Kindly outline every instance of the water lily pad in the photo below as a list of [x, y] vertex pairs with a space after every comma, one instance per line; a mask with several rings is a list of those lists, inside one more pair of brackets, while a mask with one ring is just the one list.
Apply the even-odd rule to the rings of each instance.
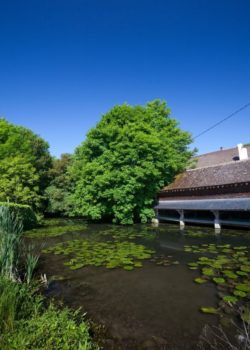
[[203, 268], [202, 270], [202, 274], [206, 276], [210, 276], [210, 277], [214, 276], [215, 273], [213, 269], [211, 268]]
[[213, 280], [216, 284], [224, 284], [225, 283], [225, 279], [221, 277], [214, 277]]
[[122, 269], [129, 271], [133, 270], [134, 269], [133, 266], [127, 265], [122, 267], [124, 268]]
[[250, 273], [250, 266], [244, 265], [245, 266], [241, 266], [240, 270], [241, 268], [241, 271], [245, 272]]
[[218, 310], [216, 308], [212, 307], [201, 307], [200, 309], [203, 313], [210, 314], [217, 314], [218, 312]]
[[207, 257], [201, 257], [197, 260], [202, 261], [209, 261], [209, 258]]
[[238, 300], [238, 298], [234, 296], [228, 295], [226, 296], [224, 296], [223, 299], [225, 302], [230, 302], [228, 303], [235, 304]]
[[236, 284], [235, 287], [236, 289], [244, 292], [250, 292], [250, 285], [248, 284]]
[[236, 271], [236, 273], [240, 276], [247, 276], [248, 274], [248, 273], [241, 271]]
[[188, 262], [188, 266], [193, 267], [198, 267], [198, 264], [194, 262], [190, 262], [189, 264]]
[[200, 277], [196, 278], [195, 277], [194, 281], [199, 284], [202, 284], [207, 282], [208, 281], [202, 278], [198, 278]]
[[247, 294], [244, 292], [240, 290], [236, 290], [232, 293], [236, 296], [239, 297], [246, 297]]
[[231, 279], [237, 279], [238, 277], [233, 271], [229, 270], [226, 270], [222, 271], [225, 276]]

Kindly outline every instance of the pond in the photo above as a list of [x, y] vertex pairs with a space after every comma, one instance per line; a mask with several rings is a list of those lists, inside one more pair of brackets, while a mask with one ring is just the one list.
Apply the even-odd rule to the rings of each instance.
[[229, 318], [231, 306], [246, 303], [249, 297], [250, 289], [249, 277], [250, 267], [249, 257], [250, 231], [230, 230], [224, 229], [221, 234], [215, 234], [213, 228], [190, 226], [181, 231], [177, 225], [162, 224], [155, 228], [150, 225], [135, 225], [131, 227], [122, 227], [105, 224], [88, 224], [79, 220], [58, 220], [52, 219], [46, 221], [46, 225], [42, 228], [26, 232], [27, 241], [31, 241], [42, 251], [40, 262], [39, 273], [46, 274], [49, 281], [48, 295], [64, 300], [67, 305], [76, 308], [81, 307], [89, 319], [100, 326], [104, 335], [102, 342], [103, 348], [108, 350], [161, 349], [183, 350], [196, 348], [202, 329], [207, 324], [216, 324]]

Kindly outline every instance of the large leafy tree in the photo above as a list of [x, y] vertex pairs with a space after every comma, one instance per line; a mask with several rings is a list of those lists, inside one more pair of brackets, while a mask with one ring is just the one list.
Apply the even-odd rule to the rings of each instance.
[[183, 170], [192, 154], [188, 149], [191, 139], [190, 134], [180, 129], [176, 120], [169, 117], [170, 111], [164, 101], [156, 100], [144, 106], [130, 106], [126, 104], [112, 108], [88, 134], [86, 140], [76, 149], [71, 169], [76, 181], [74, 197], [75, 213], [95, 219], [112, 219], [114, 223], [130, 224], [138, 221], [147, 223], [154, 215], [153, 206], [159, 189], [173, 180], [174, 176]]
[[43, 205], [44, 192], [49, 183], [49, 170], [51, 166], [51, 156], [50, 156], [48, 143], [28, 129], [23, 127], [12, 124], [2, 118], [0, 120], [0, 200], [5, 201], [7, 200], [24, 204], [32, 205], [36, 209], [41, 209]]
[[72, 211], [71, 195], [74, 183], [73, 180], [68, 171], [68, 169], [71, 164], [71, 154], [62, 154], [60, 159], [53, 159], [53, 163], [52, 167], [50, 171], [50, 176], [51, 180], [50, 184], [46, 190], [46, 193], [48, 201], [47, 212], [51, 214], [64, 215], [69, 215]]

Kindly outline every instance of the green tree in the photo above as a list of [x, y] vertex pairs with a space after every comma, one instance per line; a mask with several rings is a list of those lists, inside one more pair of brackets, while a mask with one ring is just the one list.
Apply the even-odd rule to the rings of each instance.
[[46, 193], [48, 201], [47, 212], [52, 214], [65, 215], [69, 215], [72, 211], [72, 207], [71, 197], [73, 185], [73, 180], [68, 171], [68, 169], [71, 164], [71, 154], [62, 154], [60, 159], [53, 159], [53, 163], [52, 167], [50, 171], [50, 176], [51, 180], [50, 185], [46, 188]]
[[48, 148], [49, 148], [48, 143], [28, 129], [20, 126], [13, 125], [6, 120], [2, 118], [0, 120], [0, 200], [3, 201], [9, 200], [23, 204], [28, 204], [37, 209], [41, 209], [43, 201], [45, 188], [49, 185], [49, 170], [51, 166], [51, 157]]
[[126, 104], [112, 108], [88, 134], [86, 140], [75, 150], [71, 172], [75, 178], [76, 184], [73, 200], [76, 214], [84, 215], [93, 219], [112, 219], [114, 223], [129, 224], [139, 221], [144, 223], [150, 220], [154, 215], [153, 207], [158, 190], [172, 181], [176, 174], [183, 171], [192, 154], [187, 148], [191, 141], [190, 134], [180, 129], [176, 120], [169, 117], [170, 111], [165, 102], [156, 99], [145, 106], [137, 106], [133, 107]]

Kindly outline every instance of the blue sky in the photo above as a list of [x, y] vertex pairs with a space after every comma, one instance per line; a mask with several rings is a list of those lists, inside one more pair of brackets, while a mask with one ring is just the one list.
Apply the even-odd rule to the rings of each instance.
[[[166, 100], [172, 111], [172, 117], [179, 120], [181, 127], [191, 132], [194, 136], [250, 100], [250, 0], [150, 0], [56, 0], [8, 1], [0, 0], [0, 115], [13, 122], [30, 128], [47, 140], [50, 144], [52, 154], [57, 156], [65, 152], [73, 152], [74, 148], [84, 139], [87, 131], [96, 124], [103, 114], [116, 104], [126, 102], [130, 104], [144, 104], [152, 99], [159, 98]], [[241, 142], [250, 142], [250, 107], [244, 111], [210, 132], [197, 139], [193, 145], [199, 148], [200, 153], [216, 150], [221, 146], [229, 147]]]

